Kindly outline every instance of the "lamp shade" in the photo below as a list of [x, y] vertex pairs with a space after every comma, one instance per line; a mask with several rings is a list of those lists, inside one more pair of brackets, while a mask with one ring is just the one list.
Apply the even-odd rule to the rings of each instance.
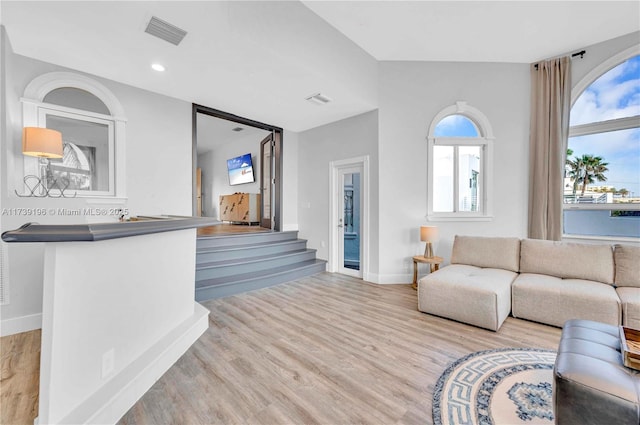
[[58, 131], [45, 128], [33, 127], [23, 127], [22, 150], [23, 154], [26, 155], [47, 158], [63, 158], [63, 149], [62, 134]]
[[424, 242], [434, 242], [438, 240], [438, 230], [437, 226], [421, 226], [420, 229], [420, 240]]

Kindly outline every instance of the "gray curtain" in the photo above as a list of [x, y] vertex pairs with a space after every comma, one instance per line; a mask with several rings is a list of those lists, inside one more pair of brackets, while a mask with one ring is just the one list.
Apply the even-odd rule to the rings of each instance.
[[569, 56], [537, 63], [531, 65], [531, 109], [530, 132], [530, 160], [529, 183], [528, 238], [551, 240], [560, 240], [562, 236], [562, 212], [564, 168], [568, 138], [571, 85], [570, 73], [571, 61]]

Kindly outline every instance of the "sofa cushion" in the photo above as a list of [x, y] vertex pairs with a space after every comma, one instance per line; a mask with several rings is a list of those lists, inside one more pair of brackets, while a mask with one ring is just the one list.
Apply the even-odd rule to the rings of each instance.
[[514, 281], [512, 287], [512, 316], [561, 327], [569, 319], [586, 319], [616, 325], [621, 324], [621, 308], [616, 291], [612, 286], [593, 281], [577, 279], [562, 279], [552, 276], [540, 274], [521, 273]]
[[640, 287], [640, 246], [619, 245], [618, 244], [614, 246], [615, 270], [615, 285], [621, 287], [621, 286], [630, 287]]
[[559, 242], [530, 239], [524, 239], [521, 244], [520, 273], [528, 273], [541, 274], [568, 279], [581, 279], [611, 284], [614, 282], [614, 262], [612, 246], [600, 244], [596, 245]]
[[495, 268], [509, 270], [515, 272], [519, 272], [520, 254], [520, 241], [518, 238], [498, 237], [486, 237], [460, 236], [456, 235], [454, 241], [451, 262], [453, 264], [463, 264], [486, 268]]
[[640, 329], [640, 288], [628, 287], [618, 287], [616, 291], [620, 299], [622, 306], [622, 325], [636, 329]]
[[481, 268], [468, 265], [454, 264], [443, 268], [422, 278], [418, 284], [418, 309], [423, 312], [433, 314], [495, 331], [499, 328], [511, 311], [511, 284], [517, 273], [501, 269]]

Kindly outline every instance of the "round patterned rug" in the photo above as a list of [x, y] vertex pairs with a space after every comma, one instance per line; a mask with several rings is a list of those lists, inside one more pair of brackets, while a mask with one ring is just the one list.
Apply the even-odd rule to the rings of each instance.
[[439, 379], [434, 390], [433, 403], [433, 425], [474, 424], [482, 425], [553, 424], [552, 384], [553, 380], [553, 368], [556, 355], [555, 351], [521, 348], [509, 348], [483, 351], [470, 354], [458, 360], [448, 367]]

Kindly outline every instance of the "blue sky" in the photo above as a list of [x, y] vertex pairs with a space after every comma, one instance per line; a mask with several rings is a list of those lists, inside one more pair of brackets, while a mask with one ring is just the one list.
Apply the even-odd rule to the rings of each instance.
[[461, 115], [451, 115], [442, 119], [436, 126], [434, 130], [434, 136], [441, 137], [453, 136], [454, 137], [475, 137], [479, 136], [477, 129], [471, 120]]
[[[571, 110], [571, 125], [583, 124], [640, 115], [640, 56], [636, 56], [610, 70], [595, 81], [579, 96]], [[607, 181], [599, 184], [613, 186], [618, 189], [625, 188], [630, 191], [636, 196], [640, 196], [640, 128], [625, 130], [573, 138], [569, 139], [569, 146], [574, 152], [574, 156], [589, 154], [601, 156], [608, 164]]]
[[[636, 56], [613, 68], [596, 80], [578, 97], [571, 110], [571, 125], [584, 124], [640, 115], [640, 56]], [[608, 163], [607, 181], [595, 184], [612, 186], [618, 189], [625, 188], [636, 196], [640, 196], [640, 128], [625, 130], [571, 138], [568, 146], [574, 151], [573, 156], [581, 156], [585, 154], [600, 156]], [[451, 115], [443, 119], [435, 128], [435, 136], [446, 136], [471, 137], [478, 136], [478, 131], [469, 119], [461, 115]]]

